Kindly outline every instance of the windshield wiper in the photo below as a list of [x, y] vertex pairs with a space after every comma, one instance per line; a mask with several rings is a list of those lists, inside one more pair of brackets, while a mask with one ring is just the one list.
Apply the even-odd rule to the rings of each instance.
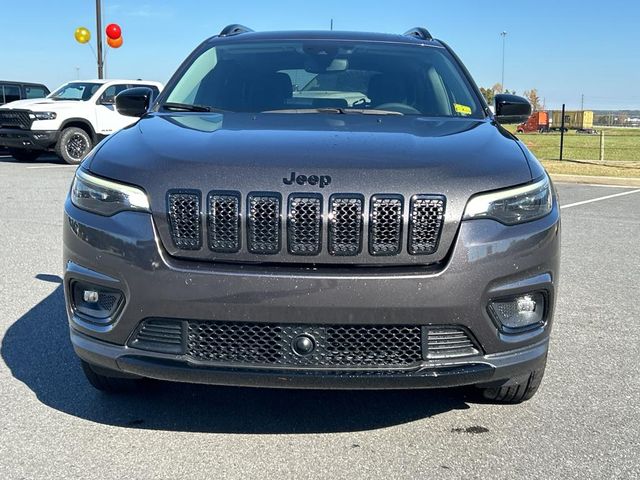
[[167, 102], [162, 105], [163, 110], [164, 109], [177, 111], [198, 112], [202, 112], [221, 111], [211, 107], [203, 105], [192, 104], [172, 102]]
[[369, 109], [358, 109], [351, 108], [345, 109], [343, 113], [347, 114], [352, 113], [356, 114], [373, 115], [401, 115], [399, 116], [405, 115], [400, 112], [387, 110]]
[[377, 115], [404, 115], [403, 113], [394, 111], [370, 109], [358, 109], [334, 107], [328, 107], [324, 108], [312, 108], [290, 109], [271, 110], [260, 112], [263, 113], [318, 113], [341, 114], [354, 114]]

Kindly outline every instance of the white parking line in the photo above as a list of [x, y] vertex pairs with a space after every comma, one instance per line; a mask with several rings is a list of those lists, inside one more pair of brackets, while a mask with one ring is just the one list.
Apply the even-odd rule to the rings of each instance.
[[75, 165], [41, 165], [39, 166], [29, 166], [25, 168], [30, 169], [41, 169], [60, 168], [77, 168], [77, 166]]
[[613, 198], [636, 193], [640, 193], [640, 189], [635, 189], [637, 190], [628, 191], [610, 195], [596, 198], [588, 200], [577, 202], [571, 204], [560, 206], [561, 209], [571, 208], [573, 207], [591, 203], [600, 201]]

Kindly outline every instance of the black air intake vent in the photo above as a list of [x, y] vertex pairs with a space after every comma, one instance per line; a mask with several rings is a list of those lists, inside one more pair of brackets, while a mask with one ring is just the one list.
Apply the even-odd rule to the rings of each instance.
[[295, 195], [289, 196], [288, 207], [287, 227], [288, 249], [289, 253], [296, 255], [317, 255], [320, 253], [322, 241], [322, 196], [316, 194], [302, 195]]
[[438, 359], [467, 356], [479, 354], [480, 352], [471, 338], [464, 329], [453, 327], [441, 327], [431, 326], [425, 328], [426, 332], [422, 334], [425, 336], [426, 359]]
[[272, 193], [253, 193], [248, 195], [248, 216], [247, 223], [248, 249], [251, 253], [260, 254], [275, 254], [279, 252], [281, 247], [281, 198], [278, 194]]
[[328, 241], [329, 249], [329, 254], [337, 256], [354, 256], [359, 254], [362, 249], [364, 198], [360, 195], [334, 195], [330, 197], [329, 228], [329, 237]]
[[200, 249], [202, 242], [200, 208], [200, 193], [193, 191], [173, 191], [168, 193], [168, 211], [170, 228], [173, 241], [176, 247], [183, 250], [195, 250]]
[[143, 321], [134, 335], [129, 342], [129, 346], [134, 348], [164, 353], [181, 354], [185, 353], [186, 337], [186, 323], [178, 320], [164, 319], [148, 319]]
[[371, 204], [369, 232], [369, 250], [371, 255], [377, 256], [396, 255], [400, 253], [402, 240], [403, 206], [403, 200], [401, 196], [397, 195], [374, 195], [371, 199]]
[[411, 199], [409, 229], [408, 250], [411, 255], [420, 255], [431, 254], [436, 252], [444, 218], [445, 201], [443, 196], [416, 195]]
[[210, 192], [208, 196], [208, 244], [210, 249], [215, 252], [228, 253], [234, 253], [239, 251], [241, 246], [240, 221], [241, 201], [239, 192]]

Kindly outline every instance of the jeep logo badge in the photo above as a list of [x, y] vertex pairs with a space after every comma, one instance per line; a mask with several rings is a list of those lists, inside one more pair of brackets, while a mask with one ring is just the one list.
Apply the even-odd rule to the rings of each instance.
[[289, 185], [293, 185], [295, 181], [295, 183], [301, 186], [307, 184], [311, 186], [319, 185], [320, 188], [330, 185], [332, 180], [329, 175], [312, 175], [308, 176], [304, 175], [297, 175], [292, 171], [289, 178], [285, 177], [283, 179], [284, 184]]

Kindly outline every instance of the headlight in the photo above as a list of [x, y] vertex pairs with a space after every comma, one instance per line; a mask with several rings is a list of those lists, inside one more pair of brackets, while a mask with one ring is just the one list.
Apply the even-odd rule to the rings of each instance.
[[96, 177], [78, 169], [71, 188], [71, 201], [77, 207], [104, 216], [110, 216], [122, 211], [128, 210], [149, 212], [149, 201], [144, 191], [138, 188], [122, 184]]
[[29, 117], [33, 120], [52, 120], [56, 119], [57, 115], [56, 112], [30, 112]]
[[463, 219], [488, 218], [494, 219], [506, 225], [514, 225], [538, 219], [545, 216], [551, 212], [553, 205], [553, 197], [548, 177], [545, 176], [542, 180], [525, 186], [478, 195], [471, 198], [466, 207]]

